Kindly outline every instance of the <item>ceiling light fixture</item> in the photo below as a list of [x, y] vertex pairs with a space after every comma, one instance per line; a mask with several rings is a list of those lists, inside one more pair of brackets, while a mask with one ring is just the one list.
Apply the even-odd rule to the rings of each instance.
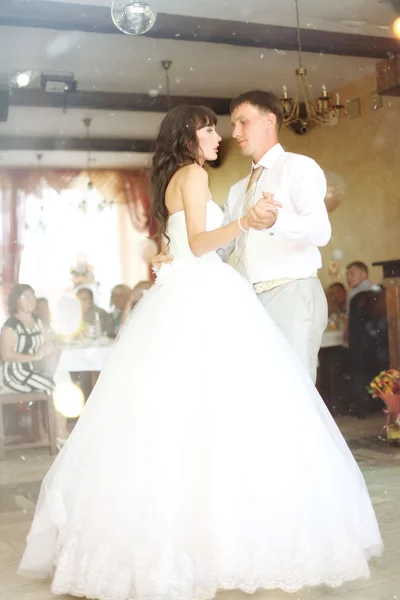
[[295, 133], [303, 134], [307, 132], [311, 122], [322, 124], [331, 124], [337, 122], [340, 111], [345, 107], [341, 103], [339, 94], [336, 94], [334, 103], [328, 94], [327, 89], [323, 84], [321, 94], [315, 101], [311, 96], [310, 87], [307, 80], [307, 70], [303, 65], [299, 9], [298, 0], [295, 1], [297, 28], [298, 58], [298, 67], [296, 70], [296, 91], [293, 98], [289, 97], [286, 86], [283, 86], [283, 96], [281, 100], [284, 116], [284, 123], [292, 128]]
[[26, 71], [24, 72], [18, 73], [15, 78], [16, 83], [18, 87], [24, 87], [28, 86], [31, 81], [32, 77], [32, 75], [31, 71]]
[[84, 118], [82, 121], [86, 129], [87, 151], [87, 155], [86, 170], [88, 179], [83, 197], [77, 207], [85, 214], [89, 208], [89, 204], [93, 204], [97, 201], [97, 208], [99, 212], [103, 211], [106, 207], [110, 207], [115, 203], [113, 199], [102, 198], [99, 202], [99, 196], [95, 189], [90, 172], [92, 163], [97, 161], [91, 155], [92, 146], [91, 146], [90, 127], [92, 123], [92, 118]]
[[165, 74], [166, 95], [167, 97], [167, 107], [168, 111], [170, 110], [171, 106], [170, 85], [169, 70], [171, 68], [172, 62], [171, 60], [163, 60], [162, 62], [161, 60], [161, 65], [164, 70]]

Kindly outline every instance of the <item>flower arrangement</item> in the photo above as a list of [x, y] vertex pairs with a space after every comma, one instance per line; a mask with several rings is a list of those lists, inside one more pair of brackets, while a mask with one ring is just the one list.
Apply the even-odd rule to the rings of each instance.
[[88, 265], [85, 269], [80, 271], [76, 268], [70, 268], [70, 275], [71, 275], [74, 287], [77, 287], [81, 285], [89, 285], [94, 283], [94, 276], [93, 269], [92, 265]]
[[386, 431], [386, 439], [388, 443], [392, 440], [400, 441], [400, 372], [394, 369], [391, 369], [381, 372], [372, 380], [368, 389], [370, 394], [374, 397], [380, 397], [385, 404], [386, 424], [384, 428]]
[[77, 255], [77, 261], [76, 265], [70, 268], [70, 273], [72, 280], [74, 289], [80, 286], [90, 286], [95, 283], [94, 270], [93, 265], [88, 264], [86, 256], [83, 252]]
[[374, 397], [380, 397], [384, 394], [390, 393], [391, 394], [400, 394], [400, 372], [394, 369], [390, 369], [385, 371], [381, 371], [372, 381], [369, 386], [368, 390], [370, 394]]

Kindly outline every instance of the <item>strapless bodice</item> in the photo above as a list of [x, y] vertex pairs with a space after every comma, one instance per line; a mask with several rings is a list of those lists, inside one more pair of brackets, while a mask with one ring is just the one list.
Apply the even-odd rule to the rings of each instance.
[[[168, 224], [167, 233], [170, 239], [170, 244], [169, 246], [170, 252], [176, 259], [191, 258], [194, 256], [189, 245], [184, 211], [180, 211], [170, 216]], [[206, 229], [209, 231], [219, 228], [223, 222], [223, 213], [221, 209], [214, 201], [210, 200], [206, 206]]]

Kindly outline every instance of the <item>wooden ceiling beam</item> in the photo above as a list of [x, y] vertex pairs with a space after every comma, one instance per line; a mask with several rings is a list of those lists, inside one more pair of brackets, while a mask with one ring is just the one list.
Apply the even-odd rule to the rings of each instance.
[[229, 114], [230, 99], [222, 98], [195, 97], [187, 96], [171, 96], [169, 100], [164, 94], [153, 98], [146, 94], [124, 93], [114, 92], [84, 91], [70, 92], [63, 94], [54, 93], [35, 88], [14, 88], [9, 98], [9, 107], [43, 107], [64, 109], [83, 108], [98, 110], [151, 112], [166, 113], [168, 109], [182, 104], [199, 105], [205, 105], [211, 108], [219, 115], [225, 115]]
[[[288, 51], [297, 51], [297, 28], [272, 25], [159, 13], [155, 25], [145, 36], [154, 38], [184, 41], [216, 43]], [[44, 0], [3, 0], [0, 7], [0, 25], [27, 27], [108, 34], [121, 34], [112, 23], [109, 7], [75, 4], [64, 2], [51, 2]], [[400, 41], [394, 38], [353, 34], [307, 29], [302, 29], [302, 49], [307, 52], [371, 58], [385, 58], [400, 51]]]
[[147, 153], [153, 152], [154, 148], [154, 140], [95, 138], [91, 138], [88, 142], [87, 138], [62, 138], [58, 137], [0, 136], [0, 151], [12, 150], [25, 151], [60, 151], [105, 152], [124, 152]]

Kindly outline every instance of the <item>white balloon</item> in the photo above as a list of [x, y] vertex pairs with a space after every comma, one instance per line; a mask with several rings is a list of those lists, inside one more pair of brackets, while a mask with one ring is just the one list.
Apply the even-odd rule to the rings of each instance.
[[343, 252], [341, 249], [337, 248], [335, 248], [332, 252], [332, 258], [335, 260], [339, 260], [343, 258]]
[[330, 172], [326, 172], [325, 174], [327, 182], [327, 191], [325, 199], [325, 202], [328, 212], [331, 212], [337, 208], [341, 202], [344, 196], [345, 192], [345, 185], [344, 181], [342, 177], [336, 173]]
[[81, 305], [78, 299], [72, 295], [64, 295], [59, 299], [53, 312], [53, 327], [55, 331], [63, 335], [73, 335], [79, 328], [81, 323], [82, 317]]

